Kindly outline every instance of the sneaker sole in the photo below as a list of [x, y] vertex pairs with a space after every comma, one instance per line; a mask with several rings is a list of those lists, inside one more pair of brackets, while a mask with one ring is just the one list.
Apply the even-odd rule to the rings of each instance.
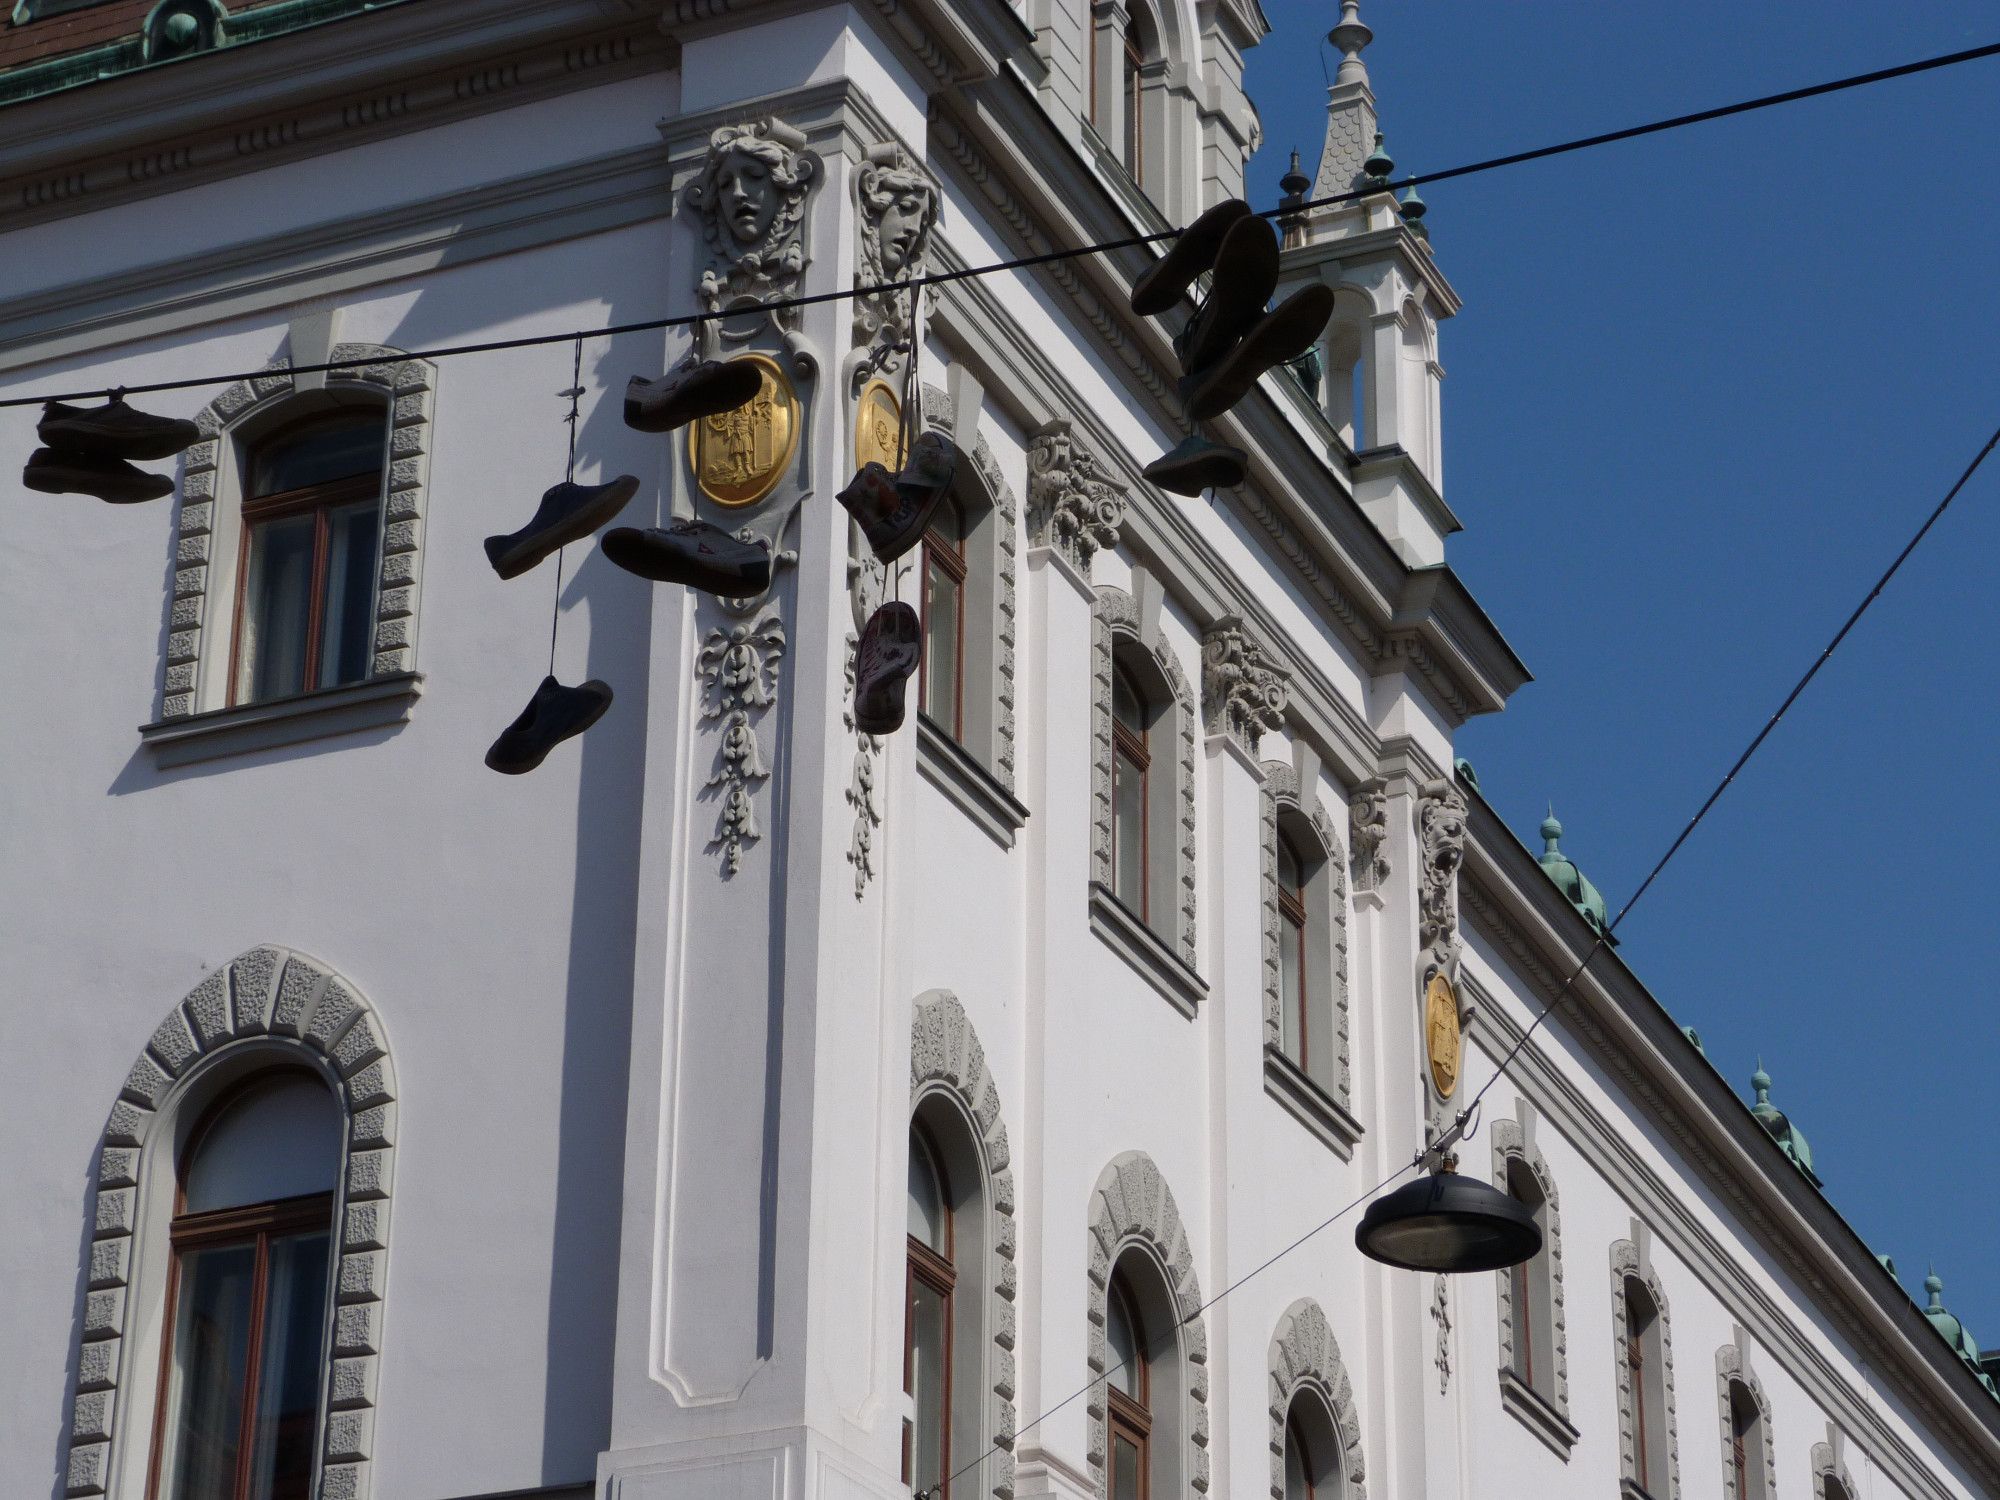
[[1193, 421], [1207, 420], [1231, 408], [1250, 390], [1262, 373], [1303, 353], [1315, 340], [1331, 316], [1334, 303], [1333, 291], [1321, 283], [1300, 290], [1263, 318], [1213, 370], [1193, 379], [1187, 398], [1186, 414]]
[[1189, 497], [1198, 497], [1208, 488], [1233, 488], [1242, 484], [1247, 476], [1247, 456], [1242, 450], [1230, 448], [1221, 452], [1209, 451], [1193, 459], [1175, 462], [1165, 458], [1157, 460], [1143, 471], [1146, 478], [1164, 491]]
[[1212, 266], [1223, 239], [1235, 223], [1252, 212], [1251, 207], [1241, 199], [1230, 199], [1211, 208], [1198, 217], [1171, 246], [1164, 257], [1142, 275], [1131, 291], [1131, 307], [1136, 314], [1151, 316], [1166, 312], [1178, 302], [1199, 275]]
[[505, 537], [487, 538], [488, 558], [501, 579], [511, 579], [531, 570], [555, 552], [572, 542], [585, 538], [617, 516], [636, 493], [639, 481], [634, 477], [621, 476], [606, 494], [546, 533], [520, 541], [494, 555], [492, 543], [507, 541]]
[[1211, 294], [1200, 315], [1203, 322], [1183, 354], [1184, 374], [1202, 370], [1217, 362], [1259, 321], [1277, 284], [1280, 267], [1279, 240], [1268, 222], [1260, 219], [1239, 219], [1230, 229], [1216, 257]]
[[[728, 381], [718, 379], [710, 393], [700, 398], [670, 397], [650, 409], [647, 403], [627, 395], [624, 406], [624, 423], [635, 430], [651, 433], [664, 433], [706, 417], [734, 410], [753, 399], [761, 387], [762, 377], [756, 367], [745, 365], [750, 377], [734, 377]], [[731, 394], [731, 385], [743, 389], [740, 395]]]
[[101, 476], [78, 476], [71, 478], [24, 472], [22, 481], [25, 488], [42, 493], [55, 494], [81, 494], [112, 504], [139, 504], [166, 497], [174, 492], [174, 482], [165, 476], [147, 476], [153, 483], [143, 486], [132, 484], [124, 491], [105, 492], [112, 487], [101, 484]]

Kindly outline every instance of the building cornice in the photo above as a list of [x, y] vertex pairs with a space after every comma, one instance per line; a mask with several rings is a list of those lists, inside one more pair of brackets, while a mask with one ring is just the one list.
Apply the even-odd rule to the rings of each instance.
[[[1598, 951], [1551, 1018], [1620, 1087], [1637, 1115], [1653, 1126], [1854, 1354], [1981, 1485], [2000, 1491], [2000, 1408], [1829, 1201], [1806, 1181], [1719, 1074], [1615, 952]], [[1543, 1046], [1530, 1039], [1509, 1074], [1722, 1302], [1910, 1494], [1950, 1500], [1951, 1493], [1863, 1389], [1858, 1389], [1628, 1140], [1630, 1125], [1605, 1118]], [[1474, 793], [1460, 889], [1464, 918], [1528, 984], [1538, 1003], [1553, 1001], [1597, 937], [1490, 806]], [[1489, 996], [1479, 1010], [1497, 1056], [1507, 1055], [1526, 1029]]]

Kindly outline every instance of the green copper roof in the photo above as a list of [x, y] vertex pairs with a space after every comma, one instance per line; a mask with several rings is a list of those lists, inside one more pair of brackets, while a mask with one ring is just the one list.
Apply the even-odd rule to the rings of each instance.
[[1930, 1300], [1923, 1314], [1938, 1333], [1976, 1372], [1990, 1393], [2000, 1398], [2000, 1390], [1989, 1373], [1981, 1366], [1979, 1349], [1975, 1340], [1959, 1319], [1945, 1308], [1942, 1301], [1943, 1284], [1932, 1266], [1922, 1285]]
[[1771, 1078], [1762, 1068], [1761, 1057], [1751, 1081], [1757, 1099], [1751, 1111], [1815, 1187], [1822, 1185], [1814, 1169], [1812, 1152], [1803, 1134], [1785, 1114], [1770, 1103]]
[[1545, 850], [1538, 860], [1541, 866], [1592, 928], [1615, 946], [1617, 940], [1610, 933], [1607, 907], [1602, 895], [1573, 862], [1560, 850], [1559, 843], [1564, 828], [1554, 816], [1551, 804], [1548, 816], [1540, 826], [1540, 832], [1545, 842]]

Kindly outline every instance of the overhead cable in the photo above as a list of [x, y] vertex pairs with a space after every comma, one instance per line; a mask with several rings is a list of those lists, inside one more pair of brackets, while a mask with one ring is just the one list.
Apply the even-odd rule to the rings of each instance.
[[[1393, 184], [1387, 178], [1360, 189], [1260, 211], [1259, 218], [1285, 217], [1350, 202], [1400, 187], [1434, 183], [1696, 124], [1999, 55], [2000, 42], [1795, 90], [1430, 173], [1408, 175]], [[939, 286], [963, 280], [1072, 260], [1176, 238], [1183, 230], [1171, 229], [888, 283], [759, 302], [742, 310], [760, 312], [810, 307], [876, 292]], [[732, 315], [726, 310], [546, 334], [403, 352], [394, 358], [434, 360], [632, 333], [692, 326]], [[42, 395], [0, 399], [0, 409], [43, 404], [48, 401], [78, 401], [116, 393], [139, 394], [227, 384], [273, 375], [272, 368]], [[346, 370], [385, 362], [379, 357], [330, 361], [286, 367], [293, 375]]]

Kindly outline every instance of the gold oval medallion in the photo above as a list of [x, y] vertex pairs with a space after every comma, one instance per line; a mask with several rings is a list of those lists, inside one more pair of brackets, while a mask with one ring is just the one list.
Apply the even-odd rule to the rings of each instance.
[[898, 455], [901, 420], [900, 404], [892, 388], [885, 381], [873, 380], [863, 389], [857, 408], [854, 448], [856, 469], [871, 461], [880, 463], [893, 474], [901, 467]]
[[1461, 1036], [1458, 1004], [1453, 987], [1442, 973], [1432, 977], [1427, 987], [1426, 1002], [1426, 1041], [1432, 1080], [1440, 1096], [1447, 1099], [1454, 1093], [1459, 1076], [1461, 1057]]
[[689, 452], [695, 480], [703, 494], [721, 505], [736, 507], [751, 505], [765, 497], [777, 483], [796, 450], [800, 432], [799, 405], [789, 378], [775, 360], [758, 352], [736, 356], [757, 365], [763, 378], [758, 392], [748, 403], [730, 411], [702, 418], [692, 425]]

